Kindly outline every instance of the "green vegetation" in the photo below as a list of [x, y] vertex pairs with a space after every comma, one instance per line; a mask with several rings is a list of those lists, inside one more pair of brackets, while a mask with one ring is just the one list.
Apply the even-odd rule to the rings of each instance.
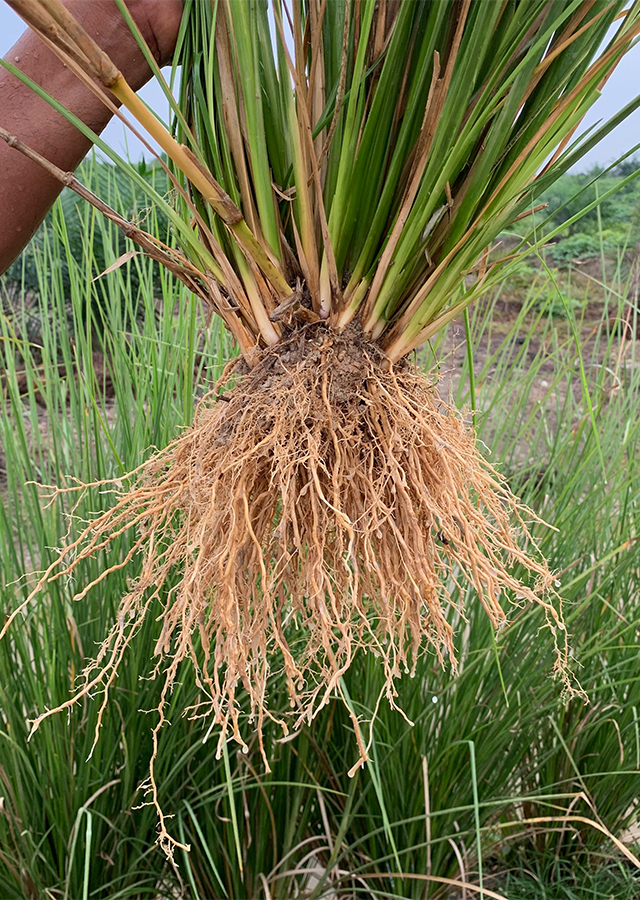
[[[414, 727], [378, 699], [385, 678], [374, 656], [359, 654], [343, 682], [352, 706], [373, 728], [364, 727], [372, 760], [351, 779], [346, 776], [359, 754], [350, 718], [338, 697], [293, 740], [281, 744], [276, 727], [264, 729], [272, 771], [266, 774], [256, 740], [245, 755], [229, 743], [216, 759], [217, 738], [186, 713], [201, 697], [190, 666], [183, 666], [170, 699], [156, 769], [162, 807], [191, 852], [176, 854], [177, 871], [154, 844], [158, 821], [144, 786], [162, 684], [143, 677], [161, 628], [154, 614], [145, 620], [112, 689], [100, 739], [90, 759], [99, 697], [46, 721], [28, 743], [28, 722], [37, 712], [67, 701], [77, 677], [115, 619], [123, 585], [141, 568], [140, 556], [112, 573], [79, 603], [70, 599], [102, 571], [125, 560], [134, 539], [125, 534], [94, 560], [84, 560], [71, 579], [53, 582], [0, 644], [0, 892], [2, 898], [286, 898], [306, 889], [307, 897], [430, 898], [446, 895], [442, 878], [479, 884], [509, 900], [632, 899], [638, 892], [638, 871], [597, 825], [619, 838], [637, 821], [637, 787], [640, 770], [640, 603], [637, 540], [640, 533], [640, 344], [610, 325], [628, 319], [635, 332], [639, 316], [622, 269], [608, 287], [597, 329], [585, 328], [572, 309], [561, 329], [547, 314], [554, 285], [524, 293], [505, 329], [499, 294], [487, 299], [470, 317], [474, 364], [473, 396], [479, 437], [524, 500], [559, 530], [535, 526], [536, 537], [558, 576], [579, 680], [587, 696], [564, 702], [552, 677], [553, 643], [539, 609], [523, 608], [496, 637], [478, 604], [468, 604], [468, 623], [456, 623], [461, 675], [443, 672], [432, 655], [422, 658], [415, 678], [399, 681], [399, 701]], [[26, 309], [14, 295], [13, 316], [0, 319], [2, 390], [0, 402], [0, 597], [7, 610], [25, 595], [35, 570], [47, 564], [67, 533], [110, 503], [108, 488], [92, 487], [68, 521], [74, 498], [59, 496], [47, 507], [45, 484], [62, 484], [70, 474], [89, 483], [116, 476], [140, 464], [153, 446], [162, 447], [193, 414], [194, 401], [214, 382], [231, 350], [218, 323], [209, 322], [181, 284], [139, 255], [94, 282], [98, 269], [115, 262], [123, 249], [114, 226], [90, 210], [83, 210], [85, 233], [96, 235], [105, 262], [87, 249], [76, 261], [60, 205], [31, 252], [38, 275], [36, 308]], [[460, 343], [460, 326], [454, 323], [435, 347], [443, 376], [455, 370], [450, 389], [459, 405], [470, 403], [468, 357]], [[38, 314], [38, 337], [27, 338], [26, 316]], [[286, 690], [275, 685], [272, 702], [286, 704]], [[428, 346], [419, 362], [433, 364]], [[71, 292], [59, 274], [68, 268]]]
[[[92, 277], [98, 277], [107, 267], [124, 254], [125, 238], [119, 231], [112, 237], [113, 244], [103, 248], [101, 228], [87, 229], [87, 206], [75, 192], [68, 188], [63, 190], [60, 198], [65, 224], [65, 239], [76, 269], [85, 265], [83, 257], [90, 243], [91, 249], [90, 257], [93, 267]], [[119, 210], [126, 219], [148, 228], [150, 207], [146, 196], [116, 166], [98, 158], [79, 167], [77, 174], [84, 185], [103, 199], [108, 205]], [[46, 229], [40, 229], [23, 253], [5, 273], [5, 283], [19, 285], [21, 289], [33, 293], [37, 291], [39, 283], [38, 263], [42, 260], [42, 242], [45, 234], [52, 231], [54, 211], [50, 211], [46, 219]], [[160, 165], [150, 165], [143, 160], [136, 165], [139, 175], [162, 196], [168, 195], [169, 181]], [[66, 258], [50, 260], [59, 269], [54, 276], [61, 279], [65, 296], [70, 297], [73, 283]], [[165, 240], [169, 235], [168, 220], [162, 209], [154, 208], [153, 222], [155, 234]], [[126, 269], [133, 293], [139, 288], [137, 267], [133, 266]], [[107, 254], [115, 254], [115, 260], [107, 261]], [[154, 279], [159, 280], [158, 266], [154, 271]], [[103, 296], [102, 292], [95, 300], [100, 303]]]
[[[640, 183], [637, 178], [640, 173], [640, 162], [634, 157], [606, 170], [596, 166], [583, 173], [564, 175], [540, 196], [540, 202], [547, 204], [546, 208], [534, 214], [533, 220], [537, 239], [542, 241], [547, 233], [560, 227], [564, 228], [549, 249], [549, 257], [554, 265], [565, 267], [572, 262], [603, 256], [615, 260], [623, 255], [635, 256], [640, 239]], [[522, 220], [513, 230], [523, 237], [531, 232], [531, 220]], [[604, 195], [602, 202], [594, 205]]]
[[[515, 225], [508, 231], [524, 237], [534, 235], [539, 245], [543, 245], [545, 235], [559, 227], [564, 228], [546, 249], [545, 256], [549, 265], [563, 269], [589, 259], [619, 261], [628, 269], [640, 243], [640, 162], [635, 157], [606, 171], [596, 166], [585, 172], [564, 175], [538, 199], [547, 207]], [[126, 217], [144, 226], [148, 219], [147, 201], [142, 193], [134, 188], [119, 168], [99, 156], [94, 162], [81, 166], [78, 173], [80, 180]], [[71, 189], [65, 188], [61, 195], [67, 238], [75, 264], [81, 265], [85, 245], [87, 213], [79, 197]], [[32, 293], [37, 292], [36, 248], [41, 250], [42, 230], [5, 275], [5, 286], [15, 284]], [[535, 255], [521, 262], [507, 280], [508, 289], [519, 291], [527, 287], [540, 268]], [[138, 165], [139, 172], [161, 196], [168, 196], [170, 188], [168, 176], [160, 167], [141, 161]], [[99, 228], [91, 237], [94, 278], [108, 268]], [[174, 234], [162, 209], [155, 208], [154, 214], [158, 234], [173, 241]], [[61, 260], [61, 274], [65, 295], [70, 295], [71, 286], [67, 263]], [[118, 259], [124, 254], [125, 238], [120, 234], [115, 238]], [[134, 291], [138, 288], [136, 266], [126, 269]], [[564, 315], [564, 306], [559, 297], [551, 307], [555, 314]], [[616, 192], [591, 209], [593, 202], [615, 188]], [[47, 216], [47, 228], [51, 230], [54, 212]], [[153, 273], [158, 290], [158, 268]], [[548, 300], [546, 286], [543, 292]], [[102, 295], [95, 301], [101, 303]]]
[[[208, 301], [232, 333], [251, 366], [255, 345], [276, 346], [283, 329], [271, 320], [272, 308], [289, 299], [298, 278], [309, 293], [312, 311], [339, 329], [358, 316], [363, 330], [395, 362], [428, 339], [505, 272], [514, 255], [480, 264], [481, 256], [497, 235], [533, 208], [534, 203], [614, 125], [608, 121], [585, 140], [569, 144], [578, 125], [640, 30], [640, 6], [600, 0], [588, 5], [571, 2], [486, 5], [465, 0], [460, 7], [451, 0], [377, 6], [373, 0], [292, 7], [266, 4], [186, 4], [174, 61], [184, 69], [178, 103], [172, 97], [147, 48], [142, 47], [172, 103], [175, 137], [138, 99], [111, 60], [87, 37], [80, 37], [64, 8], [34, 0], [32, 7], [19, 6], [33, 28], [52, 37], [89, 77], [100, 79], [167, 153], [180, 199], [179, 211], [72, 115], [64, 113], [101, 147], [166, 215], [185, 256], [164, 257], [206, 291]], [[1, 64], [43, 96], [45, 92], [6, 61]], [[471, 270], [479, 276], [461, 296], [460, 286]], [[632, 102], [618, 118], [630, 113], [639, 101]], [[220, 297], [208, 282], [213, 275]]]
[[597, 254], [600, 246], [600, 230], [604, 239], [618, 240], [620, 244], [637, 242], [640, 231], [640, 186], [636, 180], [640, 166], [640, 161], [631, 159], [605, 171], [599, 167], [594, 167], [583, 173], [565, 175], [541, 196], [541, 201], [548, 203], [547, 214], [551, 216], [553, 226], [566, 223], [598, 198], [615, 188], [615, 194], [605, 199], [597, 206], [582, 215], [578, 221], [568, 225], [562, 240], [581, 234], [594, 236]]

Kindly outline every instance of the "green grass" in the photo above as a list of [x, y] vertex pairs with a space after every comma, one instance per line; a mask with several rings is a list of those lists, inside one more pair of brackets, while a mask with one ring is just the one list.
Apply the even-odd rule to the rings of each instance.
[[[114, 166], [97, 157], [79, 166], [78, 176], [88, 188], [98, 194], [107, 204], [120, 210], [127, 218], [143, 225], [148, 219], [151, 206], [138, 186], [133, 184]], [[125, 237], [112, 232], [103, 244], [101, 227], [96, 227], [89, 235], [84, 229], [86, 214], [83, 201], [73, 191], [64, 190], [60, 199], [63, 208], [67, 239], [73, 260], [72, 267], [81, 265], [87, 242], [91, 243], [91, 263], [99, 274], [109, 266], [108, 256], [118, 259], [124, 252]], [[47, 229], [40, 229], [24, 252], [8, 269], [5, 279], [35, 293], [39, 285], [38, 263], [44, 250], [45, 233], [51, 230], [55, 214], [52, 210], [46, 217]], [[168, 178], [158, 164], [151, 165], [142, 160], [135, 168], [140, 176], [163, 196], [169, 191]], [[65, 293], [68, 297], [72, 287], [72, 277], [66, 255], [62, 255], [56, 260]], [[156, 205], [152, 219], [154, 233], [164, 237], [168, 227], [167, 218]], [[133, 291], [139, 288], [137, 267], [133, 266], [126, 273]], [[153, 273], [157, 284], [160, 277], [157, 266]], [[99, 302], [99, 293], [95, 300]]]
[[[351, 780], [346, 774], [358, 756], [351, 724], [342, 702], [331, 703], [309, 727], [287, 744], [266, 732], [273, 773], [266, 775], [256, 745], [245, 755], [228, 743], [226, 758], [216, 759], [216, 734], [207, 739], [199, 722], [182, 713], [198, 701], [199, 692], [186, 666], [171, 699], [170, 727], [162, 732], [156, 778], [174, 836], [192, 846], [171, 867], [154, 844], [157, 821], [144, 787], [161, 684], [144, 678], [160, 628], [152, 616], [140, 630], [111, 693], [100, 738], [90, 757], [100, 697], [47, 720], [28, 743], [28, 722], [36, 712], [68, 700], [74, 679], [113, 623], [121, 592], [139, 564], [136, 558], [75, 604], [71, 597], [107, 566], [125, 558], [133, 540], [126, 533], [104, 554], [82, 564], [72, 583], [54, 582], [0, 644], [0, 898], [232, 898], [309, 896], [435, 898], [444, 886], [423, 876], [477, 883], [510, 899], [633, 898], [636, 874], [593, 820], [618, 837], [635, 821], [640, 763], [640, 569], [637, 538], [640, 534], [640, 347], [629, 341], [623, 354], [611, 320], [639, 317], [622, 265], [604, 291], [606, 305], [593, 334], [569, 307], [561, 329], [549, 311], [559, 300], [552, 279], [531, 289], [508, 324], [495, 310], [500, 297], [486, 299], [469, 317], [474, 353], [450, 349], [463, 341], [463, 326], [452, 326], [437, 346], [442, 374], [455, 370], [450, 389], [460, 406], [470, 405], [468, 366], [473, 359], [475, 412], [479, 438], [523, 499], [558, 530], [535, 526], [535, 536], [557, 573], [573, 646], [575, 674], [586, 694], [565, 701], [552, 677], [553, 641], [538, 610], [524, 608], [497, 637], [470, 597], [468, 623], [458, 623], [461, 674], [455, 678], [427, 655], [414, 678], [398, 682], [399, 702], [414, 727], [378, 699], [383, 680], [374, 656], [360, 656], [340, 687], [365, 724], [372, 762]], [[87, 246], [79, 263], [59, 207], [33, 253], [38, 298], [26, 297], [0, 319], [0, 441], [7, 475], [0, 488], [0, 599], [7, 613], [26, 595], [26, 575], [45, 565], [66, 533], [111, 501], [107, 486], [91, 488], [68, 521], [73, 495], [46, 506], [40, 484], [61, 484], [68, 475], [92, 482], [122, 476], [191, 419], [195, 399], [211, 385], [231, 351], [220, 329], [189, 301], [182, 286], [139, 255], [96, 281], [92, 280], [124, 251], [112, 227], [91, 211], [78, 209]], [[108, 379], [96, 375], [94, 362], [104, 355]], [[431, 365], [431, 351], [426, 347], [418, 361]], [[99, 236], [102, 258], [92, 253]]]
[[[172, 159], [172, 184], [179, 202], [170, 202], [46, 91], [4, 59], [0, 64], [30, 87], [96, 143], [167, 218], [186, 257], [164, 260], [197, 282], [234, 335], [249, 363], [255, 341], [273, 347], [281, 331], [269, 318], [272, 303], [287, 300], [298, 277], [303, 278], [315, 313], [342, 328], [359, 313], [364, 333], [379, 342], [391, 360], [398, 361], [444, 327], [487, 287], [496, 285], [527, 251], [527, 242], [486, 266], [481, 256], [498, 235], [530, 213], [540, 195], [640, 104], [638, 97], [607, 122], [576, 139], [574, 133], [602, 86], [640, 32], [640, 4], [601, 0], [488, 4], [439, 0], [429, 3], [379, 4], [373, 0], [307, 5], [186, 2], [174, 59], [184, 73], [176, 102], [121, 0], [117, 1], [171, 104], [176, 139], [134, 94], [114, 65], [75, 28], [55, 26], [66, 18], [49, 3], [33, 3], [25, 16], [91, 77], [98, 76]], [[209, 273], [233, 302], [233, 309], [207, 285]], [[270, 286], [252, 272], [257, 266]]]
[[[640, 161], [635, 155], [605, 170], [599, 166], [594, 166], [584, 172], [563, 175], [539, 197], [540, 202], [548, 204], [546, 208], [534, 214], [534, 221], [538, 227], [548, 231], [567, 222], [612, 188], [618, 189], [602, 203], [589, 211], [578, 220], [568, 225], [558, 244], [557, 262], [564, 262], [573, 259], [599, 255], [602, 242], [610, 253], [617, 247], [634, 248], [640, 236], [640, 185], [637, 180]], [[512, 228], [524, 237], [531, 230], [531, 220], [524, 219]]]
[[596, 857], [592, 866], [574, 865], [566, 860], [559, 860], [556, 855], [549, 854], [548, 858], [536, 859], [533, 864], [527, 860], [523, 860], [522, 868], [515, 867], [497, 879], [488, 879], [488, 886], [508, 896], [510, 900], [635, 900], [640, 890], [638, 874], [629, 867], [617, 861], [612, 862]]

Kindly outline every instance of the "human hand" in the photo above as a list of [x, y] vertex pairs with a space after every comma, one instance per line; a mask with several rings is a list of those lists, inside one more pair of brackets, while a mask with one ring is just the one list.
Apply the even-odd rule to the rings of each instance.
[[170, 63], [175, 49], [183, 10], [183, 0], [129, 0], [127, 5], [133, 17], [150, 47], [159, 65], [163, 66]]
[[[5, 224], [0, 229], [0, 273], [5, 270], [26, 244], [60, 191], [60, 184], [37, 165], [0, 141], [0, 221]], [[45, 102], [8, 72], [0, 68], [0, 124], [63, 170], [73, 170], [91, 147], [90, 141]], [[98, 134], [111, 118], [111, 109], [83, 85], [40, 40], [33, 32], [27, 31], [7, 54], [9, 60], [43, 87]], [[65, 5], [82, 26], [109, 56], [135, 91], [143, 86], [152, 75], [144, 56], [114, 0], [64, 0]], [[176, 44], [182, 13], [182, 0], [127, 0], [128, 9], [160, 67], [170, 62]]]
[[[63, 0], [65, 6], [121, 71], [135, 91], [147, 81], [151, 73], [134, 37], [114, 0]], [[159, 65], [163, 66], [170, 63], [176, 43], [183, 9], [182, 0], [125, 0], [129, 11]]]

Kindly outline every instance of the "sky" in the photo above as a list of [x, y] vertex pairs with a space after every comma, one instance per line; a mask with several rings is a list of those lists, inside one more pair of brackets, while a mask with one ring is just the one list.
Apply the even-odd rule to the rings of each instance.
[[[621, 62], [603, 90], [602, 94], [584, 119], [583, 129], [607, 119], [640, 93], [640, 43]], [[573, 171], [582, 171], [596, 164], [607, 165], [640, 142], [640, 108], [583, 158]], [[145, 151], [141, 144], [131, 135], [125, 138], [125, 129], [121, 122], [112, 121], [103, 134], [103, 138], [120, 154], [126, 155], [127, 149], [132, 160], [138, 160]], [[0, 0], [0, 56], [5, 56], [24, 29], [24, 23], [7, 5]], [[159, 87], [154, 83], [148, 83], [140, 93], [144, 100], [164, 118], [168, 117], [168, 104]]]

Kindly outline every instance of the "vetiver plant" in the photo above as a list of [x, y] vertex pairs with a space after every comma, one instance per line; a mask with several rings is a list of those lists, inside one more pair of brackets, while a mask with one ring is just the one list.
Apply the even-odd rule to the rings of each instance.
[[[177, 207], [140, 184], [171, 221], [180, 250], [174, 250], [116, 215], [70, 176], [40, 162], [120, 224], [146, 253], [165, 264], [220, 315], [242, 352], [199, 408], [194, 425], [136, 472], [133, 485], [61, 552], [23, 604], [10, 615], [2, 633], [45, 584], [67, 576], [130, 528], [138, 529], [125, 563], [142, 553], [142, 574], [124, 595], [113, 626], [78, 692], [62, 708], [102, 687], [105, 705], [124, 653], [157, 597], [164, 603], [164, 627], [154, 650], [166, 679], [154, 741], [181, 661], [193, 659], [203, 700], [192, 712], [220, 726], [220, 751], [229, 732], [244, 746], [237, 689], [246, 688], [259, 738], [269, 706], [270, 674], [285, 673], [294, 727], [313, 718], [337, 689], [350, 704], [341, 681], [359, 646], [376, 653], [384, 673], [382, 694], [394, 705], [396, 678], [412, 670], [426, 645], [455, 667], [452, 619], [462, 615], [460, 582], [469, 580], [495, 627], [505, 622], [505, 606], [528, 599], [542, 605], [557, 636], [556, 668], [565, 671], [565, 629], [551, 593], [552, 575], [530, 540], [526, 511], [475, 449], [473, 434], [438, 397], [432, 380], [414, 371], [407, 356], [456, 316], [528, 249], [489, 260], [488, 247], [501, 230], [534, 208], [535, 198], [607, 130], [573, 147], [570, 139], [601, 87], [640, 30], [640, 3], [545, 0], [526, 2], [321, 2], [299, 3], [186, 2], [177, 58], [184, 72], [173, 137], [133, 93], [120, 73], [56, 0], [8, 0], [84, 79], [101, 81], [158, 142], [171, 161]], [[361, 754], [354, 769], [368, 757], [354, 709], [350, 710]], [[79, 599], [110, 574], [106, 568], [78, 592]], [[531, 577], [519, 581], [510, 571], [514, 562]], [[6, 131], [6, 141], [37, 158]]]
[[[611, 321], [635, 323], [634, 287], [622, 270], [607, 286], [611, 296], [599, 322], [551, 318], [553, 283], [533, 284], [520, 313], [505, 333], [503, 296], [475, 306], [470, 317], [478, 438], [492, 448], [492, 459], [527, 503], [560, 529], [535, 528], [541, 549], [562, 581], [561, 592], [582, 686], [590, 698], [565, 704], [549, 676], [554, 644], [539, 606], [522, 609], [496, 638], [481, 605], [468, 602], [465, 630], [456, 641], [461, 673], [443, 672], [431, 655], [420, 658], [415, 678], [398, 681], [398, 702], [415, 726], [381, 704], [367, 739], [371, 761], [350, 780], [346, 774], [357, 755], [355, 735], [338, 697], [291, 742], [281, 743], [278, 726], [265, 726], [265, 742], [272, 773], [265, 774], [254, 734], [247, 755], [228, 745], [226, 759], [215, 760], [216, 741], [202, 742], [202, 723], [180, 716], [199, 696], [188, 660], [172, 694], [155, 770], [160, 804], [191, 852], [177, 854], [185, 897], [202, 898], [257, 896], [292, 897], [328, 874], [317, 896], [366, 884], [372, 896], [432, 897], [442, 877], [476, 884], [484, 861], [485, 887], [513, 900], [517, 891], [491, 876], [511, 868], [538, 873], [527, 896], [559, 900], [569, 882], [582, 886], [577, 896], [635, 897], [633, 868], [626, 869], [629, 889], [601, 884], [615, 852], [612, 838], [584, 820], [598, 821], [619, 838], [636, 819], [640, 685], [637, 666], [639, 626], [637, 552], [640, 490], [637, 343], [612, 331]], [[31, 253], [39, 276], [36, 309], [30, 294], [0, 321], [0, 604], [8, 612], [29, 591], [21, 573], [47, 564], [65, 537], [67, 497], [44, 510], [35, 482], [57, 483], [70, 471], [87, 483], [112, 477], [138, 465], [151, 443], [163, 447], [192, 413], [193, 397], [219, 376], [232, 347], [215, 317], [209, 324], [169, 273], [156, 290], [153, 262], [139, 255], [93, 281], [123, 253], [113, 225], [82, 204], [77, 209], [85, 234], [100, 233], [98, 252], [77, 260], [64, 205], [59, 205]], [[56, 582], [35, 598], [23, 620], [0, 644], [0, 896], [132, 897], [176, 897], [181, 890], [177, 875], [155, 847], [156, 811], [141, 804], [162, 682], [142, 679], [161, 629], [159, 600], [138, 633], [111, 692], [98, 745], [89, 760], [99, 704], [78, 704], [66, 715], [49, 718], [28, 743], [28, 718], [63, 701], [114, 617], [126, 579], [139, 571], [140, 559], [103, 580], [80, 604], [71, 602], [75, 590], [126, 557], [135, 536], [131, 529], [97, 558], [83, 560], [71, 583]], [[373, 717], [384, 676], [374, 657], [360, 654], [343, 680], [352, 704], [365, 723]], [[459, 344], [460, 324], [454, 322], [437, 337], [440, 369], [460, 373], [458, 406], [468, 402], [467, 355]], [[572, 333], [574, 325], [582, 336], [582, 357], [607, 476], [604, 482], [595, 433], [589, 422]], [[81, 522], [109, 504], [109, 495], [98, 487], [88, 490], [74, 512]], [[114, 398], [94, 374], [93, 355], [105, 350]], [[84, 184], [110, 183], [104, 165], [90, 163], [80, 172]], [[42, 328], [26, 341], [20, 324], [36, 313]], [[572, 869], [565, 884], [550, 884], [565, 860]], [[162, 238], [165, 230], [153, 213], [145, 227]], [[286, 707], [286, 688], [274, 685], [270, 696]], [[86, 310], [105, 318], [87, 330]], [[431, 348], [425, 346], [418, 364], [431, 360]], [[65, 289], [65, 257], [73, 290]], [[113, 206], [121, 207], [112, 183]]]

